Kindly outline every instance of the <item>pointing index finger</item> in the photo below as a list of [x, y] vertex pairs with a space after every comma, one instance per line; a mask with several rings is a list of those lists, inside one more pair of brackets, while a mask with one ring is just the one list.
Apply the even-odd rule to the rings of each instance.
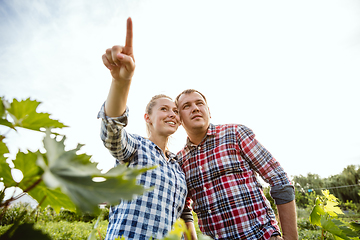
[[133, 43], [133, 32], [132, 19], [129, 17], [127, 20], [127, 29], [126, 38], [126, 42], [125, 46], [128, 47], [132, 47]]

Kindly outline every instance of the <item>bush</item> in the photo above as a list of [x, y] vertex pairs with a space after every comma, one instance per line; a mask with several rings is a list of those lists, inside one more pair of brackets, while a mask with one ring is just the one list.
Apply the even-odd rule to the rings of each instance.
[[[82, 239], [87, 240], [94, 226], [94, 223], [86, 222], [88, 223], [82, 222], [74, 222], [60, 221], [58, 222], [51, 222], [39, 223], [35, 224], [35, 229], [41, 229], [45, 233], [49, 235], [52, 239], [57, 240]], [[100, 221], [97, 229], [101, 235], [101, 239], [105, 238], [108, 222], [106, 221]], [[96, 239], [100, 239], [99, 235], [96, 233]]]
[[[4, 214], [0, 220], [0, 224], [1, 226], [13, 224], [17, 218], [18, 218], [23, 214], [24, 214], [21, 218], [21, 223], [34, 221], [34, 209], [32, 209], [29, 205], [25, 204], [17, 203], [7, 208]], [[4, 211], [4, 208], [0, 209], [1, 213]]]

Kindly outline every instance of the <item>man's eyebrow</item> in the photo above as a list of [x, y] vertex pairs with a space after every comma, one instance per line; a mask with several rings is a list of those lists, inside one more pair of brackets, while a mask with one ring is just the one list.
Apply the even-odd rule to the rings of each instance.
[[188, 101], [184, 103], [180, 106], [182, 107], [187, 104], [189, 104], [189, 101]]

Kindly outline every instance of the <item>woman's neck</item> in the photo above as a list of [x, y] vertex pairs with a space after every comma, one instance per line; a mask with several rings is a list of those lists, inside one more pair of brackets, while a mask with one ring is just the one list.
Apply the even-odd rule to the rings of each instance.
[[150, 135], [149, 140], [151, 141], [159, 147], [163, 152], [166, 158], [166, 148], [168, 141], [168, 137], [164, 136]]

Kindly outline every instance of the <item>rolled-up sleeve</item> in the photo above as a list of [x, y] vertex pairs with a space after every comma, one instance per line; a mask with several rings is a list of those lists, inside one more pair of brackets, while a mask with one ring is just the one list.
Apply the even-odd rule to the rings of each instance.
[[136, 151], [138, 143], [137, 139], [130, 134], [128, 134], [124, 128], [127, 127], [129, 111], [127, 107], [123, 115], [114, 118], [106, 116], [105, 109], [105, 102], [101, 108], [98, 114], [97, 118], [102, 119], [101, 124], [100, 138], [103, 142], [104, 146], [108, 149], [112, 156], [118, 160], [121, 163], [127, 162], [135, 151]]
[[295, 198], [295, 193], [294, 186], [289, 184], [290, 185], [284, 185], [280, 186], [278, 185], [271, 187], [270, 192], [270, 194], [274, 200], [276, 205], [279, 205], [287, 203], [293, 201]]

